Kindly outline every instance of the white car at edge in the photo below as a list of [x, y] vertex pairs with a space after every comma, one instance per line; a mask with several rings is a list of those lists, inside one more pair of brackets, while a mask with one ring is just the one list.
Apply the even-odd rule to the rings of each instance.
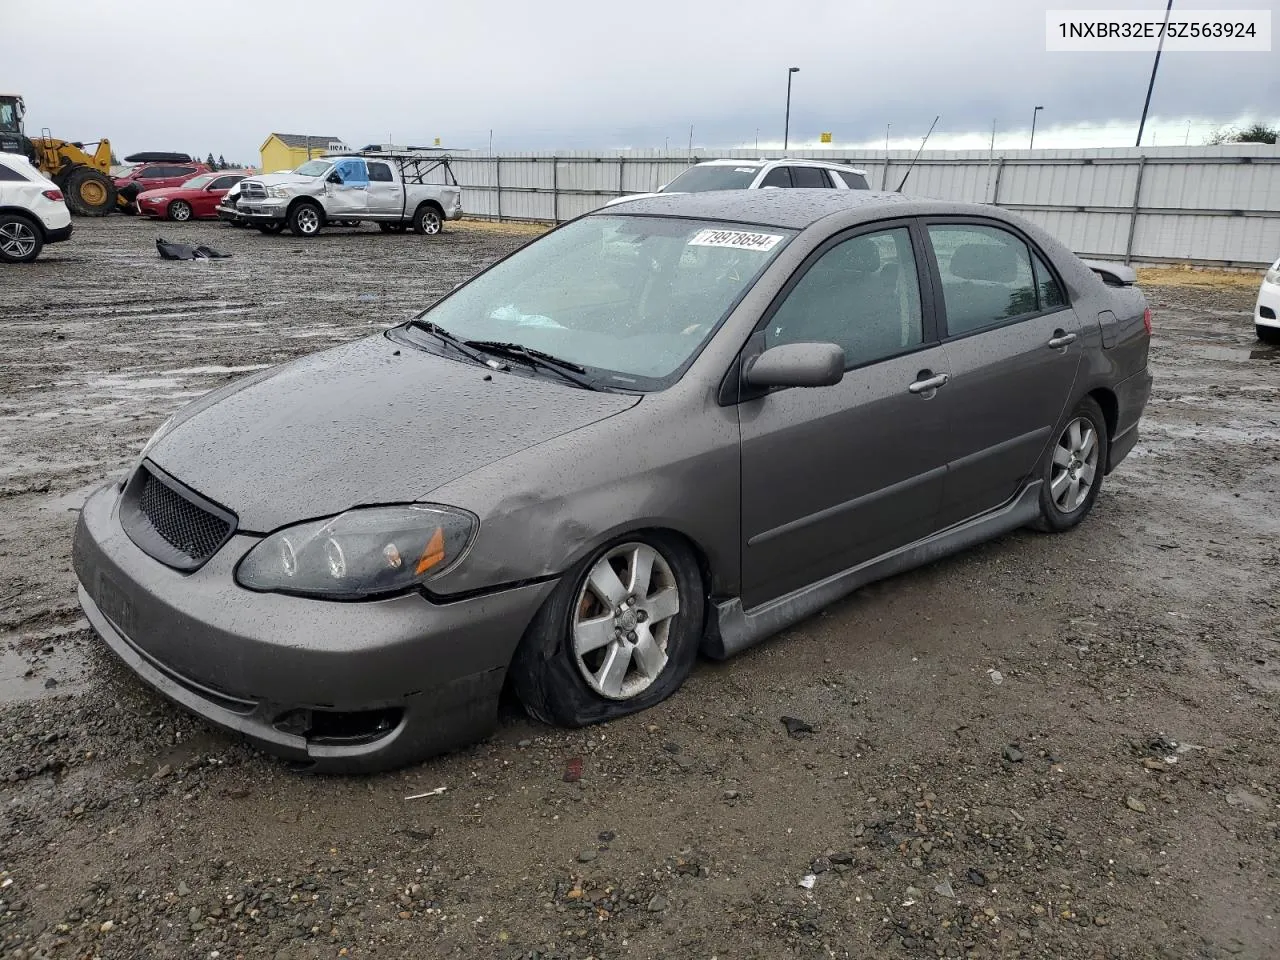
[[771, 160], [718, 159], [701, 162], [690, 167], [655, 193], [636, 193], [611, 199], [604, 206], [609, 206], [659, 194], [671, 194], [719, 190], [785, 188], [848, 189], [869, 189], [865, 170], [835, 161], [784, 158]]
[[1257, 297], [1254, 312], [1255, 329], [1257, 338], [1263, 342], [1280, 344], [1280, 258], [1278, 258], [1266, 272]]
[[71, 218], [61, 190], [34, 167], [24, 155], [0, 152], [0, 263], [29, 263], [37, 259], [44, 245], [69, 239], [72, 232]]

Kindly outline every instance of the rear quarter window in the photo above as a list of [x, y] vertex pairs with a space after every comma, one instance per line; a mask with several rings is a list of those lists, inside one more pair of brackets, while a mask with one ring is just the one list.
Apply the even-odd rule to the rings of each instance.
[[29, 179], [17, 171], [4, 164], [0, 164], [0, 181], [16, 181], [25, 182]]

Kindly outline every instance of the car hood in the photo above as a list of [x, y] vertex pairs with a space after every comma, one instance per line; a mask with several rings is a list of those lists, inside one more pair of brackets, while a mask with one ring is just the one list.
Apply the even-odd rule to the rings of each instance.
[[381, 334], [248, 376], [187, 406], [147, 456], [179, 481], [237, 514], [241, 530], [264, 533], [289, 523], [334, 514], [357, 505], [415, 501], [438, 487], [497, 460], [628, 409], [640, 400], [636, 395], [596, 392], [521, 374], [499, 372], [398, 344]]
[[296, 175], [292, 173], [278, 173], [255, 176], [247, 179], [241, 183], [250, 181], [267, 186], [272, 186], [288, 184], [310, 184], [316, 182], [320, 178]]

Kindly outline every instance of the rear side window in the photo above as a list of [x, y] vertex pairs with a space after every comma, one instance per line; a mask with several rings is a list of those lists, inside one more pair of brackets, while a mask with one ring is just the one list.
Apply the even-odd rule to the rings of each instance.
[[839, 171], [838, 176], [843, 179], [848, 188], [853, 189], [869, 189], [869, 185], [866, 179], [863, 175], [849, 171]]
[[792, 184], [789, 168], [785, 167], [777, 167], [770, 171], [761, 182], [760, 187], [777, 187], [790, 188]]
[[1005, 321], [1038, 311], [1038, 302], [1029, 249], [1020, 238], [1000, 228], [971, 224], [929, 225], [928, 231], [941, 276], [948, 334], [954, 336], [1001, 324]]
[[1037, 289], [1039, 293], [1039, 306], [1041, 310], [1046, 310], [1067, 307], [1067, 300], [1056, 278], [1038, 254], [1033, 254], [1033, 265]]
[[820, 168], [798, 166], [791, 168], [792, 186], [798, 188], [829, 188], [831, 184], [826, 180], [825, 172]]
[[844, 350], [847, 369], [858, 367], [903, 353], [923, 343], [922, 312], [916, 263], [908, 229], [898, 228], [857, 236], [833, 246], [810, 267], [768, 323], [765, 333], [766, 346], [799, 342], [834, 342]]
[[26, 182], [28, 178], [4, 164], [0, 164], [0, 181], [17, 181]]
[[393, 182], [393, 177], [390, 167], [383, 162], [368, 162], [368, 172], [369, 180], [373, 182]]

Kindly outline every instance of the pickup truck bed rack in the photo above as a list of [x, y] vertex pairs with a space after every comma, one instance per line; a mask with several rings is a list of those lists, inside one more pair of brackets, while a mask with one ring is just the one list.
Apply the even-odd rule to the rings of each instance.
[[398, 168], [402, 179], [406, 184], [425, 185], [431, 183], [426, 177], [438, 169], [443, 168], [446, 177], [445, 184], [453, 186], [459, 185], [451, 166], [451, 157], [444, 154], [423, 152], [363, 150], [355, 152], [337, 152], [324, 154], [327, 156], [359, 156], [368, 159], [381, 159], [394, 163]]

